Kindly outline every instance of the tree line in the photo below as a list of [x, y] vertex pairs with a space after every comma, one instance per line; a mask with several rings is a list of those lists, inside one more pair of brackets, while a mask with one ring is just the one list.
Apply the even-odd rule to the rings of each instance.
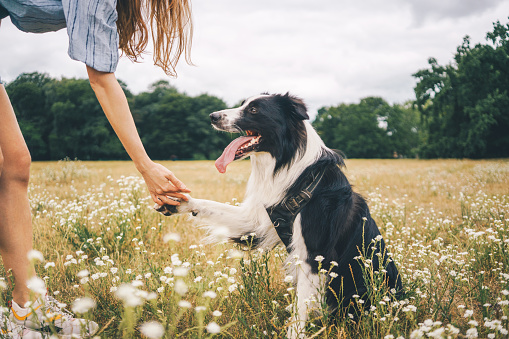
[[462, 44], [458, 47], [454, 57], [454, 62], [444, 66], [440, 65], [434, 58], [429, 58], [429, 67], [414, 74], [418, 81], [415, 88], [416, 104], [420, 113], [423, 127], [426, 133], [420, 150], [421, 156], [430, 158], [439, 157], [470, 158], [505, 157], [509, 155], [509, 24], [503, 25], [497, 21], [493, 26], [493, 31], [486, 34], [487, 43], [471, 46], [469, 36], [465, 37]]
[[[467, 36], [457, 50], [452, 63], [440, 66], [434, 58], [429, 58], [429, 68], [417, 71], [413, 76], [418, 80], [414, 90], [417, 99], [401, 104], [390, 104], [380, 97], [364, 97], [360, 102], [320, 108], [312, 124], [328, 146], [340, 150], [349, 158], [436, 157], [472, 158], [509, 157], [509, 45], [509, 24], [503, 25], [497, 22], [486, 37], [487, 43], [471, 46]], [[87, 80], [81, 79], [55, 79], [40, 73], [23, 73], [6, 87], [33, 160], [58, 160], [66, 157], [87, 160], [129, 159], [108, 122]], [[219, 156], [233, 136], [215, 131], [210, 126], [208, 114], [228, 107], [220, 98], [206, 94], [193, 97], [179, 91], [164, 80], [153, 84], [148, 91], [135, 95], [129, 91], [125, 83], [120, 82], [128, 100], [140, 135], [149, 155], [154, 159], [213, 159]]]
[[[33, 160], [56, 160], [66, 158], [86, 160], [118, 160], [129, 158], [107, 120], [91, 88], [88, 79], [55, 79], [40, 73], [24, 73], [5, 87], [8, 93]], [[149, 91], [134, 96], [124, 83], [120, 81], [126, 96], [139, 132], [148, 154], [155, 159], [211, 159], [220, 155], [223, 149], [231, 139], [230, 135], [212, 130], [208, 115], [214, 111], [224, 109], [228, 106], [219, 98], [205, 94], [194, 97], [181, 93], [165, 81], [160, 81], [152, 85]]]

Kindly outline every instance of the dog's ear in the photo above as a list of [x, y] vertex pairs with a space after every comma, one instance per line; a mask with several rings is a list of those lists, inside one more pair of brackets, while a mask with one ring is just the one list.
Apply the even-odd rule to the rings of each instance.
[[297, 97], [291, 95], [287, 92], [284, 96], [285, 99], [287, 99], [290, 105], [289, 110], [291, 115], [295, 118], [299, 120], [308, 120], [309, 118], [308, 114], [307, 113], [307, 108], [303, 100]]

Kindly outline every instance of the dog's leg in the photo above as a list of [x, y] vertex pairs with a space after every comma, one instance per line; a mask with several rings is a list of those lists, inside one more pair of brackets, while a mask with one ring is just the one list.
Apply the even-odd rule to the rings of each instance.
[[305, 325], [309, 318], [309, 312], [319, 312], [319, 302], [320, 298], [319, 291], [320, 280], [318, 275], [311, 273], [311, 267], [305, 261], [298, 264], [296, 272], [297, 277], [296, 290], [296, 309], [294, 314], [290, 320], [290, 325], [288, 329], [288, 338], [305, 338]]
[[[236, 206], [230, 205], [208, 200], [190, 198], [188, 202], [183, 202], [178, 208], [179, 213], [191, 212], [197, 219], [204, 222], [209, 229], [212, 235], [218, 238], [239, 238], [250, 233], [260, 233], [258, 226], [262, 223], [270, 223], [268, 216], [264, 210], [260, 212], [260, 207], [250, 206], [246, 205]], [[257, 236], [263, 236], [263, 234], [257, 234]]]
[[312, 269], [310, 265], [307, 261], [309, 254], [306, 244], [302, 235], [301, 217], [299, 214], [294, 222], [293, 235], [291, 246], [292, 250], [288, 257], [289, 266], [287, 269], [289, 274], [295, 277], [296, 299], [295, 303], [296, 307], [295, 311], [290, 321], [290, 326], [288, 329], [288, 338], [301, 338], [305, 337], [305, 325], [309, 318], [309, 311], [319, 312], [319, 302], [321, 297], [319, 294], [322, 282], [317, 274], [312, 273]]

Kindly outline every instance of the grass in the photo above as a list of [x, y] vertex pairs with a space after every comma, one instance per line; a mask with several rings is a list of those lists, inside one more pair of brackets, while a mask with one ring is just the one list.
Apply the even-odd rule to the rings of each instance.
[[[146, 322], [155, 321], [163, 327], [166, 338], [204, 338], [215, 336], [230, 338], [284, 338], [294, 299], [293, 287], [283, 268], [287, 252], [279, 247], [270, 252], [258, 251], [244, 252], [232, 244], [204, 245], [201, 240], [206, 234], [183, 216], [163, 217], [154, 211], [143, 182], [131, 162], [34, 162], [29, 193], [33, 215], [35, 248], [44, 254], [45, 261], [37, 263], [37, 272], [45, 281], [50, 293], [76, 310], [76, 299], [87, 296], [97, 304], [83, 315], [101, 324], [101, 338], [125, 338], [150, 336]], [[371, 307], [354, 316], [345, 312], [332, 323], [327, 312], [307, 323], [307, 336], [323, 338], [425, 338], [429, 337], [474, 338], [507, 338], [509, 307], [509, 161], [432, 160], [347, 160], [346, 174], [357, 190], [367, 198], [373, 216], [401, 273], [406, 293], [404, 300], [394, 301], [372, 281]], [[162, 162], [192, 189], [192, 196], [234, 204], [242, 200], [250, 168], [248, 160], [231, 164], [226, 175], [220, 175], [209, 160], [188, 162]], [[10, 291], [4, 290], [2, 300], [8, 300]]]

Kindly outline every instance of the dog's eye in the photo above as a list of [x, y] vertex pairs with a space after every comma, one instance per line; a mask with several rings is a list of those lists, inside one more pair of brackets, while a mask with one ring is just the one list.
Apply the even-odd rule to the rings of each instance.
[[248, 109], [249, 113], [255, 114], [259, 112], [258, 111], [256, 107], [251, 107]]

